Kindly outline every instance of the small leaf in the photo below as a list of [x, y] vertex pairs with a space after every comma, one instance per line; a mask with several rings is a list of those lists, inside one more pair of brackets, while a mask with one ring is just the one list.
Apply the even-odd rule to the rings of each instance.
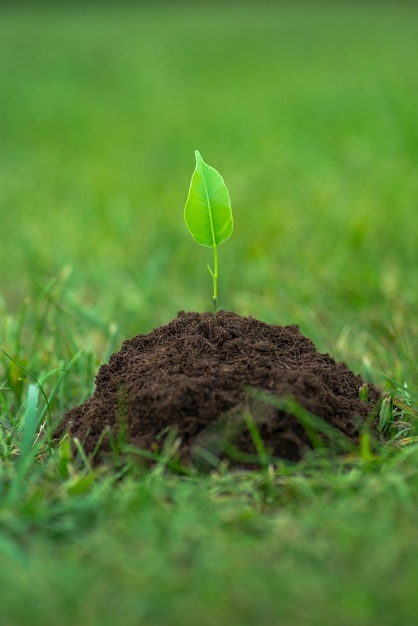
[[364, 402], [368, 402], [368, 395], [369, 391], [368, 390], [368, 385], [366, 381], [359, 389], [359, 399], [363, 401]]
[[195, 151], [196, 165], [191, 181], [187, 200], [184, 212], [184, 216], [187, 227], [195, 240], [202, 245], [214, 248], [229, 238], [233, 230], [233, 222], [230, 198], [225, 182], [218, 171], [204, 162], [198, 150]]
[[388, 427], [391, 421], [393, 421], [393, 405], [391, 397], [389, 396], [383, 398], [380, 409], [379, 413], [379, 417], [378, 428], [383, 433]]

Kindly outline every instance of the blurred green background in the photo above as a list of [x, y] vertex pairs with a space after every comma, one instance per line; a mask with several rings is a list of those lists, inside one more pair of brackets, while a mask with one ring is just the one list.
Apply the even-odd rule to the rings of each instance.
[[3, 8], [0, 12], [0, 287], [0, 314], [17, 316], [28, 296], [34, 303], [43, 289], [53, 290], [60, 307], [71, 317], [86, 342], [104, 343], [111, 323], [117, 324], [117, 342], [170, 321], [180, 309], [204, 311], [211, 308], [211, 280], [206, 267], [212, 252], [196, 245], [183, 225], [183, 209], [194, 164], [194, 148], [224, 176], [231, 195], [235, 221], [234, 235], [220, 250], [219, 307], [279, 324], [295, 323], [323, 349], [379, 381], [385, 374], [404, 380], [416, 375], [418, 293], [416, 289], [417, 248], [418, 60], [418, 7], [412, 3], [340, 3], [195, 4], [167, 3], [94, 6]]

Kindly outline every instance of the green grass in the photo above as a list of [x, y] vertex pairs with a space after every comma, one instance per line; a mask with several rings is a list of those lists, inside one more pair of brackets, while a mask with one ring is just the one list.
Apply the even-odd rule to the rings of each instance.
[[[141, 6], [2, 9], [0, 13], [0, 348], [0, 621], [6, 625], [69, 624], [258, 624], [411, 626], [416, 623], [418, 452], [416, 440], [418, 327], [416, 227], [418, 131], [417, 105], [418, 9], [412, 4], [346, 4], [198, 5]], [[357, 452], [340, 460], [314, 455], [296, 467], [284, 464], [252, 473], [172, 474], [164, 457], [152, 472], [131, 463], [93, 470], [80, 453], [72, 459], [66, 442], [51, 447], [48, 433], [66, 410], [90, 395], [97, 367], [127, 338], [171, 320], [179, 309], [204, 311], [211, 308], [211, 286], [205, 263], [183, 225], [183, 210], [196, 149], [223, 174], [231, 195], [235, 221], [234, 238], [220, 250], [219, 306], [275, 324], [296, 323], [320, 347], [379, 385], [392, 399], [383, 418], [387, 440], [370, 446], [367, 437]]]

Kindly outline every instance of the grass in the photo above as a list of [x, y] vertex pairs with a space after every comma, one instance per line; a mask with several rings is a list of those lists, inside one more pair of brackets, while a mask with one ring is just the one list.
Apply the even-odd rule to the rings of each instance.
[[[0, 205], [1, 231], [0, 358], [0, 606], [4, 624], [124, 624], [266, 624], [411, 625], [416, 622], [418, 455], [416, 439], [417, 367], [416, 221], [418, 129], [416, 106], [417, 10], [413, 4], [344, 4], [233, 6], [200, 5], [42, 8], [2, 8], [0, 16]], [[219, 471], [207, 476], [170, 473], [164, 456], [152, 471], [133, 464], [92, 469], [80, 453], [73, 459], [65, 440], [55, 447], [38, 427], [51, 431], [64, 412], [90, 395], [97, 367], [127, 338], [171, 320], [179, 309], [209, 311], [212, 297], [205, 264], [184, 229], [182, 215], [196, 147], [223, 174], [230, 190], [235, 220], [234, 241], [221, 250], [220, 307], [275, 323], [296, 323], [319, 346], [381, 386], [389, 398], [380, 417], [387, 441], [372, 446], [366, 437], [357, 451], [338, 460], [315, 454], [299, 465], [280, 464], [254, 473]]]

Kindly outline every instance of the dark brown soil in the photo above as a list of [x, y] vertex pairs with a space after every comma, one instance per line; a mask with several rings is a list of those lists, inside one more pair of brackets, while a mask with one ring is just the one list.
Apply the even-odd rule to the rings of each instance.
[[[146, 335], [139, 335], [123, 343], [121, 350], [111, 356], [109, 363], [100, 367], [93, 396], [83, 404], [67, 412], [58, 434], [66, 430], [81, 441], [88, 455], [98, 448], [94, 462], [104, 460], [116, 443], [124, 443], [155, 453], [162, 450], [168, 432], [175, 430], [180, 441], [178, 456], [182, 463], [209, 464], [218, 458], [228, 458], [231, 466], [251, 466], [256, 454], [257, 430], [260, 435], [266, 452], [276, 458], [298, 461], [312, 446], [322, 445], [334, 449], [341, 446], [341, 441], [356, 442], [361, 427], [372, 413], [379, 399], [379, 391], [370, 384], [368, 402], [359, 399], [359, 389], [365, 381], [327, 354], [320, 354], [312, 341], [301, 334], [297, 326], [276, 326], [227, 312], [219, 312], [215, 321], [212, 314], [180, 313], [176, 319]], [[110, 436], [106, 435], [97, 446], [105, 427]]]

